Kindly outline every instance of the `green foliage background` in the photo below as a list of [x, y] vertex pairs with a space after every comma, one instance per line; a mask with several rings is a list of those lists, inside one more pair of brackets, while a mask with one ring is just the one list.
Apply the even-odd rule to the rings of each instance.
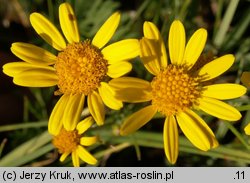
[[[250, 15], [250, 1], [244, 0], [210, 0], [206, 1], [198, 0], [97, 0], [90, 1], [85, 0], [66, 0], [72, 4], [77, 16], [81, 39], [91, 39], [105, 20], [114, 12], [118, 10], [122, 13], [122, 18], [118, 29], [111, 42], [127, 38], [142, 38], [143, 21], [153, 21], [158, 27], [166, 43], [170, 25], [174, 19], [180, 19], [185, 25], [187, 38], [199, 28], [204, 26], [208, 31], [208, 39], [204, 53], [211, 52], [218, 56], [230, 53], [236, 55], [236, 60], [232, 68], [222, 76], [218, 82], [240, 83], [240, 77], [243, 71], [250, 71], [250, 37], [249, 33]], [[0, 91], [0, 166], [72, 166], [70, 158], [61, 164], [58, 159], [58, 154], [51, 143], [51, 137], [47, 132], [47, 121], [50, 113], [58, 98], [53, 95], [54, 88], [26, 88], [14, 86], [10, 78], [1, 74]], [[104, 126], [92, 128], [88, 133], [99, 135], [102, 141], [88, 149], [99, 159], [99, 166], [170, 166], [165, 158], [162, 139], [162, 130], [164, 118], [157, 116], [137, 133], [126, 137], [119, 137], [119, 126], [126, 117], [145, 105], [141, 104], [126, 104], [121, 111], [112, 111], [107, 108], [107, 118]], [[175, 166], [250, 166], [250, 138], [244, 134], [243, 129], [250, 120], [250, 109], [249, 96], [245, 94], [242, 98], [226, 101], [242, 112], [242, 119], [235, 123], [229, 123], [201, 113], [200, 114], [213, 130], [220, 143], [218, 148], [205, 152], [198, 150], [181, 134], [180, 141], [180, 154]], [[32, 1], [26, 0], [0, 0], [0, 17], [1, 21], [0, 30], [0, 60], [1, 66], [5, 63], [16, 60], [9, 50], [11, 43], [19, 41], [28, 42], [41, 46], [53, 52], [52, 48], [36, 35], [29, 23], [29, 14], [36, 11], [46, 15], [59, 29], [58, 12], [59, 4], [66, 1], [60, 0], [36, 0]], [[133, 69], [129, 76], [134, 76], [148, 80], [153, 76], [147, 73], [138, 57], [133, 62]], [[84, 109], [83, 117], [88, 114], [88, 110]]]

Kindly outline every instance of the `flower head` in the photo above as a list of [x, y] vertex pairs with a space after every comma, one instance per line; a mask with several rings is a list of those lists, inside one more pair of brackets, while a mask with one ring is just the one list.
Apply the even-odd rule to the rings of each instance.
[[[241, 80], [244, 85], [248, 87], [250, 87], [250, 72], [243, 72], [242, 77], [241, 75]], [[244, 129], [245, 133], [248, 135], [250, 135], [250, 124], [248, 124]]]
[[92, 117], [88, 117], [77, 124], [77, 125], [73, 130], [69, 131], [62, 127], [58, 135], [53, 136], [53, 140], [52, 141], [53, 145], [57, 148], [60, 154], [62, 154], [60, 158], [60, 161], [64, 161], [67, 156], [71, 154], [72, 158], [73, 164], [76, 168], [80, 166], [79, 158], [83, 161], [89, 164], [93, 165], [97, 163], [97, 162], [96, 158], [91, 155], [83, 146], [90, 146], [97, 142], [98, 138], [96, 136], [90, 137], [82, 136], [82, 135], [93, 123], [93, 119]]
[[201, 110], [213, 116], [230, 121], [235, 121], [241, 119], [241, 114], [233, 107], [219, 100], [236, 98], [241, 96], [246, 92], [246, 88], [237, 84], [217, 84], [207, 85], [208, 81], [220, 75], [230, 68], [234, 61], [234, 56], [229, 54], [215, 59], [201, 66], [194, 66], [201, 54], [204, 48], [207, 37], [207, 31], [201, 28], [194, 33], [186, 45], [186, 38], [183, 24], [179, 21], [174, 21], [171, 26], [169, 34], [168, 44], [171, 63], [167, 63], [167, 56], [164, 44], [159, 31], [153, 23], [149, 22], [144, 22], [144, 37], [140, 40], [141, 50], [141, 58], [145, 67], [155, 78], [150, 82], [139, 79], [130, 77], [124, 78], [118, 78], [110, 81], [110, 85], [118, 91], [117, 98], [126, 102], [138, 102], [151, 101], [150, 105], [136, 112], [126, 119], [121, 128], [121, 135], [126, 135], [134, 132], [151, 120], [156, 113], [159, 112], [166, 117], [164, 125], [163, 135], [165, 152], [168, 159], [171, 163], [175, 163], [178, 156], [178, 125], [189, 140], [198, 148], [204, 151], [217, 147], [218, 143], [212, 131], [203, 119], [193, 111], [194, 109]]
[[250, 124], [248, 124], [244, 129], [245, 133], [248, 135], [250, 135]]
[[[110, 78], [117, 78], [122, 76], [130, 71], [132, 67], [128, 60], [139, 55], [139, 41], [136, 39], [128, 39], [116, 42], [106, 46], [109, 41], [117, 29], [120, 19], [120, 13], [117, 12], [110, 16], [97, 32], [92, 41], [88, 39], [80, 42], [80, 36], [78, 30], [77, 21], [73, 10], [69, 3], [62, 3], [59, 8], [59, 18], [62, 31], [67, 40], [67, 44], [59, 31], [49, 20], [39, 13], [31, 13], [30, 18], [31, 24], [37, 33], [49, 44], [58, 51], [57, 56], [41, 48], [31, 44], [18, 42], [12, 44], [11, 51], [25, 62], [14, 62], [3, 65], [3, 72], [13, 78], [13, 82], [18, 85], [30, 87], [48, 87], [56, 85], [58, 89], [54, 94], [62, 96], [53, 110], [49, 122], [49, 131], [53, 134], [58, 134], [62, 126], [69, 131], [73, 129], [82, 110], [85, 98], [87, 95], [87, 101], [90, 112], [98, 125], [103, 125], [105, 116], [104, 104], [112, 109], [117, 110], [123, 106], [122, 102], [114, 98], [115, 92], [106, 81]], [[74, 120], [69, 122], [69, 118]]]

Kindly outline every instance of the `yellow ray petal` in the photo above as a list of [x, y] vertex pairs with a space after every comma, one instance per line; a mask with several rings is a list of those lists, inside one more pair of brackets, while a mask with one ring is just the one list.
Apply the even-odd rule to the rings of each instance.
[[85, 97], [84, 94], [73, 94], [75, 95], [70, 95], [67, 105], [65, 109], [65, 110], [62, 121], [63, 121], [64, 128], [68, 131], [71, 131], [75, 129], [79, 120], [83, 109], [84, 101]]
[[53, 67], [49, 66], [36, 65], [24, 62], [10, 62], [12, 63], [8, 63], [3, 66], [3, 72], [7, 75], [13, 77], [17, 76], [18, 74], [26, 71], [27, 70], [40, 70], [38, 69], [45, 70], [53, 70], [55, 73], [55, 69]]
[[60, 51], [67, 47], [65, 41], [60, 33], [56, 27], [46, 18], [42, 15], [38, 13], [32, 13], [30, 16], [30, 21], [32, 26], [39, 35], [48, 43], [54, 48]]
[[112, 44], [104, 48], [102, 51], [104, 58], [108, 60], [109, 64], [111, 64], [117, 61], [118, 60], [128, 60], [136, 57], [139, 56], [140, 50], [139, 41], [136, 39], [124, 39], [126, 40], [119, 41]]
[[243, 72], [243, 73], [241, 77], [241, 81], [245, 86], [250, 87], [250, 72]]
[[198, 108], [211, 115], [219, 118], [222, 119], [230, 121], [236, 121], [240, 119], [241, 118], [241, 114], [238, 110], [231, 106], [223, 102], [216, 99], [210, 98], [208, 97], [204, 97], [200, 99], [199, 102]]
[[69, 43], [78, 42], [80, 41], [80, 38], [78, 30], [77, 20], [75, 16], [74, 12], [70, 4], [68, 3], [64, 3], [59, 6], [59, 19], [62, 31], [63, 31], [64, 35], [68, 41]]
[[66, 152], [68, 153], [63, 153], [60, 158], [60, 161], [63, 162], [67, 157], [70, 153]]
[[99, 126], [104, 124], [105, 116], [105, 111], [103, 102], [100, 96], [97, 92], [93, 91], [92, 93], [88, 95], [88, 99], [87, 102], [89, 109], [90, 113], [96, 122]]
[[98, 137], [96, 136], [92, 136], [94, 137], [82, 137], [80, 140], [80, 144], [84, 146], [90, 146], [94, 144], [98, 141]]
[[158, 56], [157, 54], [159, 64], [161, 68], [165, 68], [167, 65], [167, 58], [165, 45], [160, 33], [157, 27], [151, 22], [146, 21], [143, 26], [144, 36], [148, 39], [156, 40], [157, 44], [157, 50]]
[[116, 78], [111, 80], [110, 82], [109, 80], [109, 84], [112, 88], [117, 89], [135, 88], [138, 88], [144, 90], [142, 89], [147, 89], [151, 88], [151, 86], [150, 82], [147, 81], [142, 79], [131, 77], [119, 77], [121, 78]]
[[115, 32], [119, 24], [120, 20], [120, 14], [119, 12], [115, 12], [115, 13], [111, 15], [101, 27], [98, 31], [94, 37], [91, 43], [100, 49], [107, 44]]
[[108, 70], [107, 75], [111, 77], [112, 78], [117, 78], [126, 74], [132, 70], [132, 66], [131, 63], [125, 61], [121, 61], [121, 62], [116, 63], [108, 66]]
[[100, 95], [105, 105], [112, 109], [117, 110], [118, 110], [123, 107], [123, 103], [117, 99], [115, 97], [115, 92], [107, 83], [103, 82], [101, 82], [101, 85], [98, 89]]
[[178, 138], [178, 129], [176, 121], [174, 116], [170, 116], [166, 118], [164, 125], [163, 135], [164, 147], [165, 152], [166, 156], [170, 163], [175, 164], [175, 163], [177, 159], [179, 150], [178, 150], [179, 145]]
[[35, 68], [23, 71], [23, 72], [16, 74], [13, 80], [13, 82], [17, 85], [29, 87], [46, 87], [55, 86], [58, 82], [58, 78], [55, 72], [55, 69], [51, 67], [52, 68]]
[[117, 99], [122, 101], [125, 102], [133, 103], [142, 102], [148, 101], [152, 99], [151, 90], [151, 86], [149, 82], [141, 79], [129, 77], [120, 77], [122, 78], [117, 78], [110, 81], [109, 84], [116, 92], [115, 96]]
[[29, 63], [37, 65], [50, 65], [55, 63], [56, 61], [56, 56], [42, 48], [36, 46], [31, 44], [25, 43], [17, 42], [12, 44], [11, 49], [12, 53], [14, 54], [21, 59]]
[[198, 75], [203, 77], [203, 81], [206, 81], [214, 78], [220, 75], [226, 71], [231, 67], [234, 62], [235, 59], [233, 55], [229, 54], [218, 58], [210, 62], [205, 65], [198, 71]]
[[74, 167], [80, 167], [79, 154], [78, 155], [77, 151], [73, 151], [72, 154], [72, 162]]
[[63, 95], [58, 101], [53, 109], [49, 119], [48, 125], [48, 129], [49, 133], [55, 135], [59, 134], [60, 131], [62, 127], [62, 118], [67, 104], [69, 99], [69, 95]]
[[115, 97], [116, 98], [121, 101], [131, 103], [137, 103], [144, 102], [152, 100], [151, 89], [149, 90], [144, 90], [137, 88], [127, 88], [125, 89], [117, 90]]
[[204, 92], [203, 90], [202, 95], [207, 97], [219, 99], [225, 100], [226, 99], [231, 99], [239, 97], [245, 94], [247, 90], [245, 87], [237, 84], [213, 84], [215, 85], [211, 85], [203, 87], [204, 88]]
[[145, 37], [149, 39], [153, 39], [158, 40], [162, 39], [161, 36], [161, 35], [158, 29], [155, 25], [154, 23], [147, 21], [145, 21], [143, 25], [143, 32]]
[[[12, 63], [8, 63], [4, 65], [3, 65], [2, 69], [3, 67], [3, 73], [11, 77], [13, 77], [19, 73], [24, 71], [27, 70], [32, 69], [28, 66], [32, 66], [30, 67], [34, 66], [34, 65], [23, 62], [10, 62]], [[37, 66], [34, 67], [37, 68]]]
[[96, 158], [92, 155], [84, 148], [82, 146], [78, 146], [76, 150], [77, 153], [81, 160], [82, 160], [87, 163], [91, 165], [95, 165], [97, 162]]
[[169, 44], [169, 52], [171, 63], [174, 64], [178, 65], [182, 64], [183, 60], [184, 53], [185, 49], [186, 39], [185, 30], [183, 25], [180, 20], [175, 20], [171, 25], [169, 33], [168, 46]]
[[145, 107], [134, 113], [126, 119], [125, 120], [122, 125], [120, 130], [120, 134], [123, 136], [128, 135], [136, 131], [143, 126], [153, 118], [153, 117], [156, 113], [156, 111], [152, 105]]
[[213, 132], [202, 118], [192, 111], [188, 109], [184, 112], [179, 113], [176, 115], [177, 121], [181, 129], [185, 135], [191, 142], [194, 145], [198, 148], [204, 151], [206, 151], [212, 148], [218, 147], [218, 143]]
[[154, 40], [150, 40], [146, 38], [142, 38], [140, 41], [140, 46], [141, 50], [140, 55], [142, 61], [145, 67], [151, 74], [156, 75], [160, 72], [161, 68], [160, 67], [158, 55], [158, 53], [156, 53], [160, 50], [157, 50], [156, 41]]
[[248, 135], [250, 135], [250, 124], [248, 124], [244, 129], [245, 133]]
[[94, 121], [92, 117], [90, 116], [86, 118], [85, 119], [78, 123], [76, 128], [78, 132], [78, 134], [82, 134], [86, 131], [93, 125]]
[[202, 52], [205, 46], [205, 45], [207, 38], [207, 31], [205, 29], [201, 28], [202, 29], [198, 29], [192, 36], [188, 42], [186, 47], [183, 60], [188, 66], [192, 67], [198, 59]]

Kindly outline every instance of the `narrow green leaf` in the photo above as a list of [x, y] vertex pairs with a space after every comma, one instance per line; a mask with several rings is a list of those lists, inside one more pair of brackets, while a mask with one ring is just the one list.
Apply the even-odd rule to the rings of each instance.
[[[245, 149], [241, 149], [239, 148], [235, 149], [229, 146], [221, 145], [218, 147], [205, 152], [198, 149], [191, 144], [185, 137], [181, 136], [179, 138], [179, 151], [182, 152], [190, 153], [198, 155], [207, 156], [213, 158], [228, 159], [226, 160], [236, 161], [244, 163], [250, 163], [250, 154], [248, 150], [244, 148]], [[163, 141], [162, 134], [160, 133], [138, 131], [138, 132], [134, 133], [133, 135], [137, 140], [138, 145], [146, 147], [150, 147], [159, 148], [163, 149]], [[104, 139], [113, 143], [122, 143], [127, 142], [131, 144], [133, 143], [130, 136], [121, 137], [117, 137], [115, 138], [110, 135], [112, 133], [108, 133], [106, 132], [99, 135]]]
[[223, 46], [221, 47], [221, 51], [226, 51], [233, 48], [233, 47], [241, 45], [242, 40], [241, 40], [243, 35], [247, 30], [248, 26], [249, 28], [250, 20], [250, 8], [247, 8], [246, 10], [236, 25], [227, 37], [226, 36], [224, 43], [223, 41]]
[[22, 166], [29, 163], [30, 162], [37, 159], [39, 157], [49, 152], [54, 149], [54, 148], [53, 144], [49, 143], [51, 144], [48, 144], [44, 146], [29, 154], [22, 156], [22, 158], [20, 158], [15, 161], [9, 162], [10, 163], [4, 166], [9, 166], [13, 167]]
[[39, 122], [31, 122], [23, 123], [8, 125], [0, 126], [0, 132], [9, 131], [21, 129], [31, 128], [35, 128], [46, 127], [48, 123], [47, 121], [41, 121]]
[[[32, 155], [33, 153], [37, 154], [36, 150], [37, 150], [46, 144], [51, 141], [51, 136], [47, 131], [43, 133], [22, 144], [3, 157], [0, 161], [0, 167], [3, 166], [13, 166], [17, 163], [14, 162], [18, 161], [23, 158], [23, 157]], [[25, 163], [27, 163], [26, 161]]]
[[220, 47], [222, 44], [224, 40], [226, 34], [231, 23], [233, 17], [235, 13], [237, 6], [239, 2], [239, 0], [231, 0], [228, 7], [226, 12], [223, 18], [222, 22], [219, 27], [218, 31], [214, 39], [214, 44], [218, 47]]

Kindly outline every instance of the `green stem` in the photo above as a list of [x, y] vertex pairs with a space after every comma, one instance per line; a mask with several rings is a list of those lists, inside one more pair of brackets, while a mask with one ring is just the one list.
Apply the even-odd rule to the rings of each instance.
[[235, 83], [239, 84], [240, 82], [240, 78], [243, 72], [244, 62], [244, 57], [242, 57], [240, 58], [239, 67], [237, 73], [237, 77]]
[[5, 166], [12, 167], [24, 165], [37, 158], [49, 152], [54, 149], [54, 146], [50, 143], [48, 144], [43, 146], [33, 153], [29, 154], [25, 154], [21, 157], [16, 159], [13, 161], [4, 162], [0, 162], [0, 166], [3, 167]]
[[49, 17], [52, 22], [54, 22], [54, 17], [53, 8], [53, 4], [52, 0], [47, 0], [48, 8]]
[[21, 124], [16, 124], [10, 125], [0, 126], [0, 132], [9, 131], [21, 129], [32, 128], [46, 127], [48, 124], [48, 122], [46, 121], [43, 121], [39, 122], [32, 122]]
[[50, 143], [48, 142], [51, 142], [51, 135], [46, 131], [27, 141], [20, 145], [19, 145], [13, 150], [0, 159], [0, 167], [3, 166], [18, 166], [23, 165], [50, 151], [55, 147]]
[[182, 5], [181, 9], [180, 10], [179, 16], [180, 20], [182, 20], [184, 22], [187, 12], [187, 9], [191, 2], [191, 0], [185, 0], [183, 4]]
[[238, 156], [234, 153], [238, 153], [234, 151], [229, 153], [229, 148], [227, 148], [219, 147], [214, 150], [210, 150], [205, 152], [200, 150], [188, 147], [182, 146], [180, 146], [179, 149], [180, 152], [182, 152], [194, 154], [216, 158], [228, 160], [239, 162], [241, 162], [249, 164], [250, 162], [250, 161], [249, 157], [245, 158], [245, 157]]
[[221, 24], [214, 39], [214, 44], [218, 47], [220, 47], [222, 44], [226, 35], [226, 33], [229, 27], [236, 10], [237, 6], [239, 2], [239, 0], [231, 0], [226, 12], [224, 16]]
[[250, 150], [250, 146], [248, 144], [244, 139], [241, 134], [242, 133], [239, 133], [237, 129], [229, 122], [224, 122], [226, 125], [231, 131], [238, 139], [248, 150]]
[[137, 142], [137, 140], [132, 134], [132, 140], [133, 138], [132, 142], [133, 140], [133, 145], [134, 145], [137, 157], [138, 160], [141, 160], [141, 152], [139, 146]]
[[250, 110], [250, 104], [246, 105], [244, 105], [242, 106], [236, 107], [237, 110], [242, 111], [246, 111]]
[[7, 140], [8, 139], [4, 138], [1, 143], [0, 146], [0, 158], [2, 155], [2, 153], [5, 145], [7, 141]]
[[223, 4], [224, 0], [218, 0], [217, 10], [215, 19], [214, 28], [213, 37], [214, 35], [213, 39], [214, 37], [215, 39], [216, 33], [218, 30], [219, 25], [221, 21], [221, 16]]
[[[244, 150], [240, 149], [232, 149], [232, 147], [221, 145], [217, 148], [211, 149], [208, 151], [202, 151], [193, 146], [185, 137], [180, 136], [179, 139], [179, 151], [182, 152], [189, 153], [216, 158], [224, 159], [241, 162], [246, 163], [250, 163], [250, 155], [249, 151]], [[159, 148], [163, 149], [163, 143], [162, 134], [158, 133], [146, 132], [139, 131], [132, 135], [137, 139], [137, 141], [138, 145], [146, 147], [150, 147]], [[101, 138], [106, 140], [113, 144], [116, 143], [124, 143], [126, 142], [132, 144], [130, 136], [120, 137], [119, 136], [114, 138], [111, 134], [112, 133], [105, 132], [101, 134], [100, 133]]]
[[122, 143], [118, 145], [114, 146], [111, 148], [101, 151], [100, 151], [94, 155], [96, 158], [101, 158], [101, 157], [109, 155], [113, 153], [118, 152], [130, 146], [131, 146], [131, 144], [126, 142], [124, 143]]

